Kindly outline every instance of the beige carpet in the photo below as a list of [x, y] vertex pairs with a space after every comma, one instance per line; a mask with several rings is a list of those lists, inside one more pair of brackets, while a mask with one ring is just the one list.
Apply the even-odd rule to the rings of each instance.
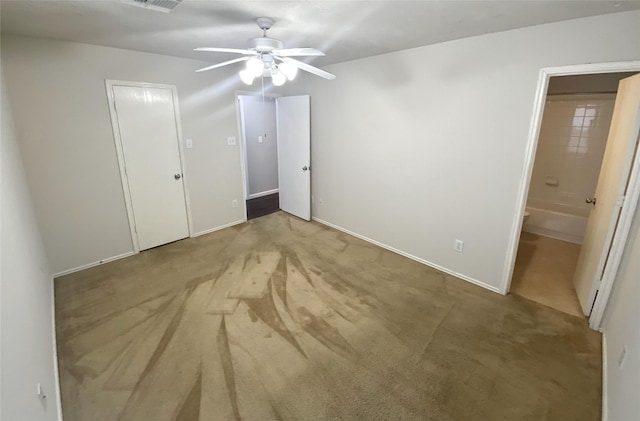
[[588, 329], [585, 321], [518, 297], [495, 294], [316, 223], [308, 223], [279, 212], [242, 225], [168, 245], [56, 280], [56, 315], [64, 421], [133, 420], [137, 421], [258, 420], [599, 420], [601, 379], [601, 335]]
[[511, 289], [512, 293], [548, 306], [566, 313], [584, 318], [583, 314], [573, 283], [573, 278], [580, 252], [581, 246], [576, 244], [522, 231], [519, 245]]

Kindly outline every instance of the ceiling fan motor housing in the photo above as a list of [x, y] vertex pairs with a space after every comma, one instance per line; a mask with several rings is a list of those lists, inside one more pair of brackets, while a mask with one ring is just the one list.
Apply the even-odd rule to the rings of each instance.
[[274, 49], [282, 49], [283, 45], [282, 41], [275, 39], [267, 37], [260, 37], [254, 38], [249, 40], [249, 49], [254, 49], [259, 52], [268, 52]]

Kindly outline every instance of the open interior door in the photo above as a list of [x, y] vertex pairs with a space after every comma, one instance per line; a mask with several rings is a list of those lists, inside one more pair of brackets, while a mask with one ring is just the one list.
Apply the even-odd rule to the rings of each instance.
[[620, 81], [604, 156], [594, 198], [587, 199], [593, 206], [588, 222], [584, 241], [574, 277], [574, 285], [584, 314], [588, 316], [591, 312], [607, 261], [625, 196], [631, 168], [638, 143], [638, 136], [640, 124], [640, 73]]
[[308, 221], [311, 217], [310, 142], [310, 98], [307, 94], [302, 96], [280, 97], [276, 99], [276, 109], [277, 131], [279, 192], [280, 208], [286, 212]]

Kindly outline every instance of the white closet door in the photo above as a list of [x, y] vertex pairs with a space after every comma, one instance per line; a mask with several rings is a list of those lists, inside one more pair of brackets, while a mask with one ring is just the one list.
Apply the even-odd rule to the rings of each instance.
[[140, 251], [187, 237], [189, 233], [175, 110], [172, 92], [170, 88], [159, 88], [120, 86], [114, 86], [113, 91], [121, 143], [125, 164], [125, 171], [133, 210], [135, 230]]
[[276, 110], [278, 141], [278, 168], [280, 208], [284, 211], [303, 219], [309, 221], [311, 217], [310, 144], [310, 96], [279, 97], [276, 101]]

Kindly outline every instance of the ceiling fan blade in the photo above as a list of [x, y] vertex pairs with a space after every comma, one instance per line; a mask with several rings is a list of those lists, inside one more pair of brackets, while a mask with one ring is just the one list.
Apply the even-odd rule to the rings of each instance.
[[313, 48], [292, 48], [288, 49], [277, 49], [273, 50], [274, 54], [285, 57], [296, 56], [323, 56], [326, 54], [321, 51]]
[[286, 57], [274, 56], [284, 62], [291, 63], [297, 66], [298, 68], [326, 79], [331, 80], [335, 79], [336, 77], [335, 75], [323, 70], [298, 60]]
[[220, 63], [210, 66], [196, 70], [195, 72], [201, 72], [221, 67], [231, 64], [243, 61], [247, 61], [252, 57], [242, 57], [240, 58], [239, 58]]
[[201, 47], [199, 48], [195, 48], [194, 51], [218, 52], [231, 53], [250, 55], [255, 55], [259, 54], [255, 51], [246, 49], [220, 48], [214, 47]]

